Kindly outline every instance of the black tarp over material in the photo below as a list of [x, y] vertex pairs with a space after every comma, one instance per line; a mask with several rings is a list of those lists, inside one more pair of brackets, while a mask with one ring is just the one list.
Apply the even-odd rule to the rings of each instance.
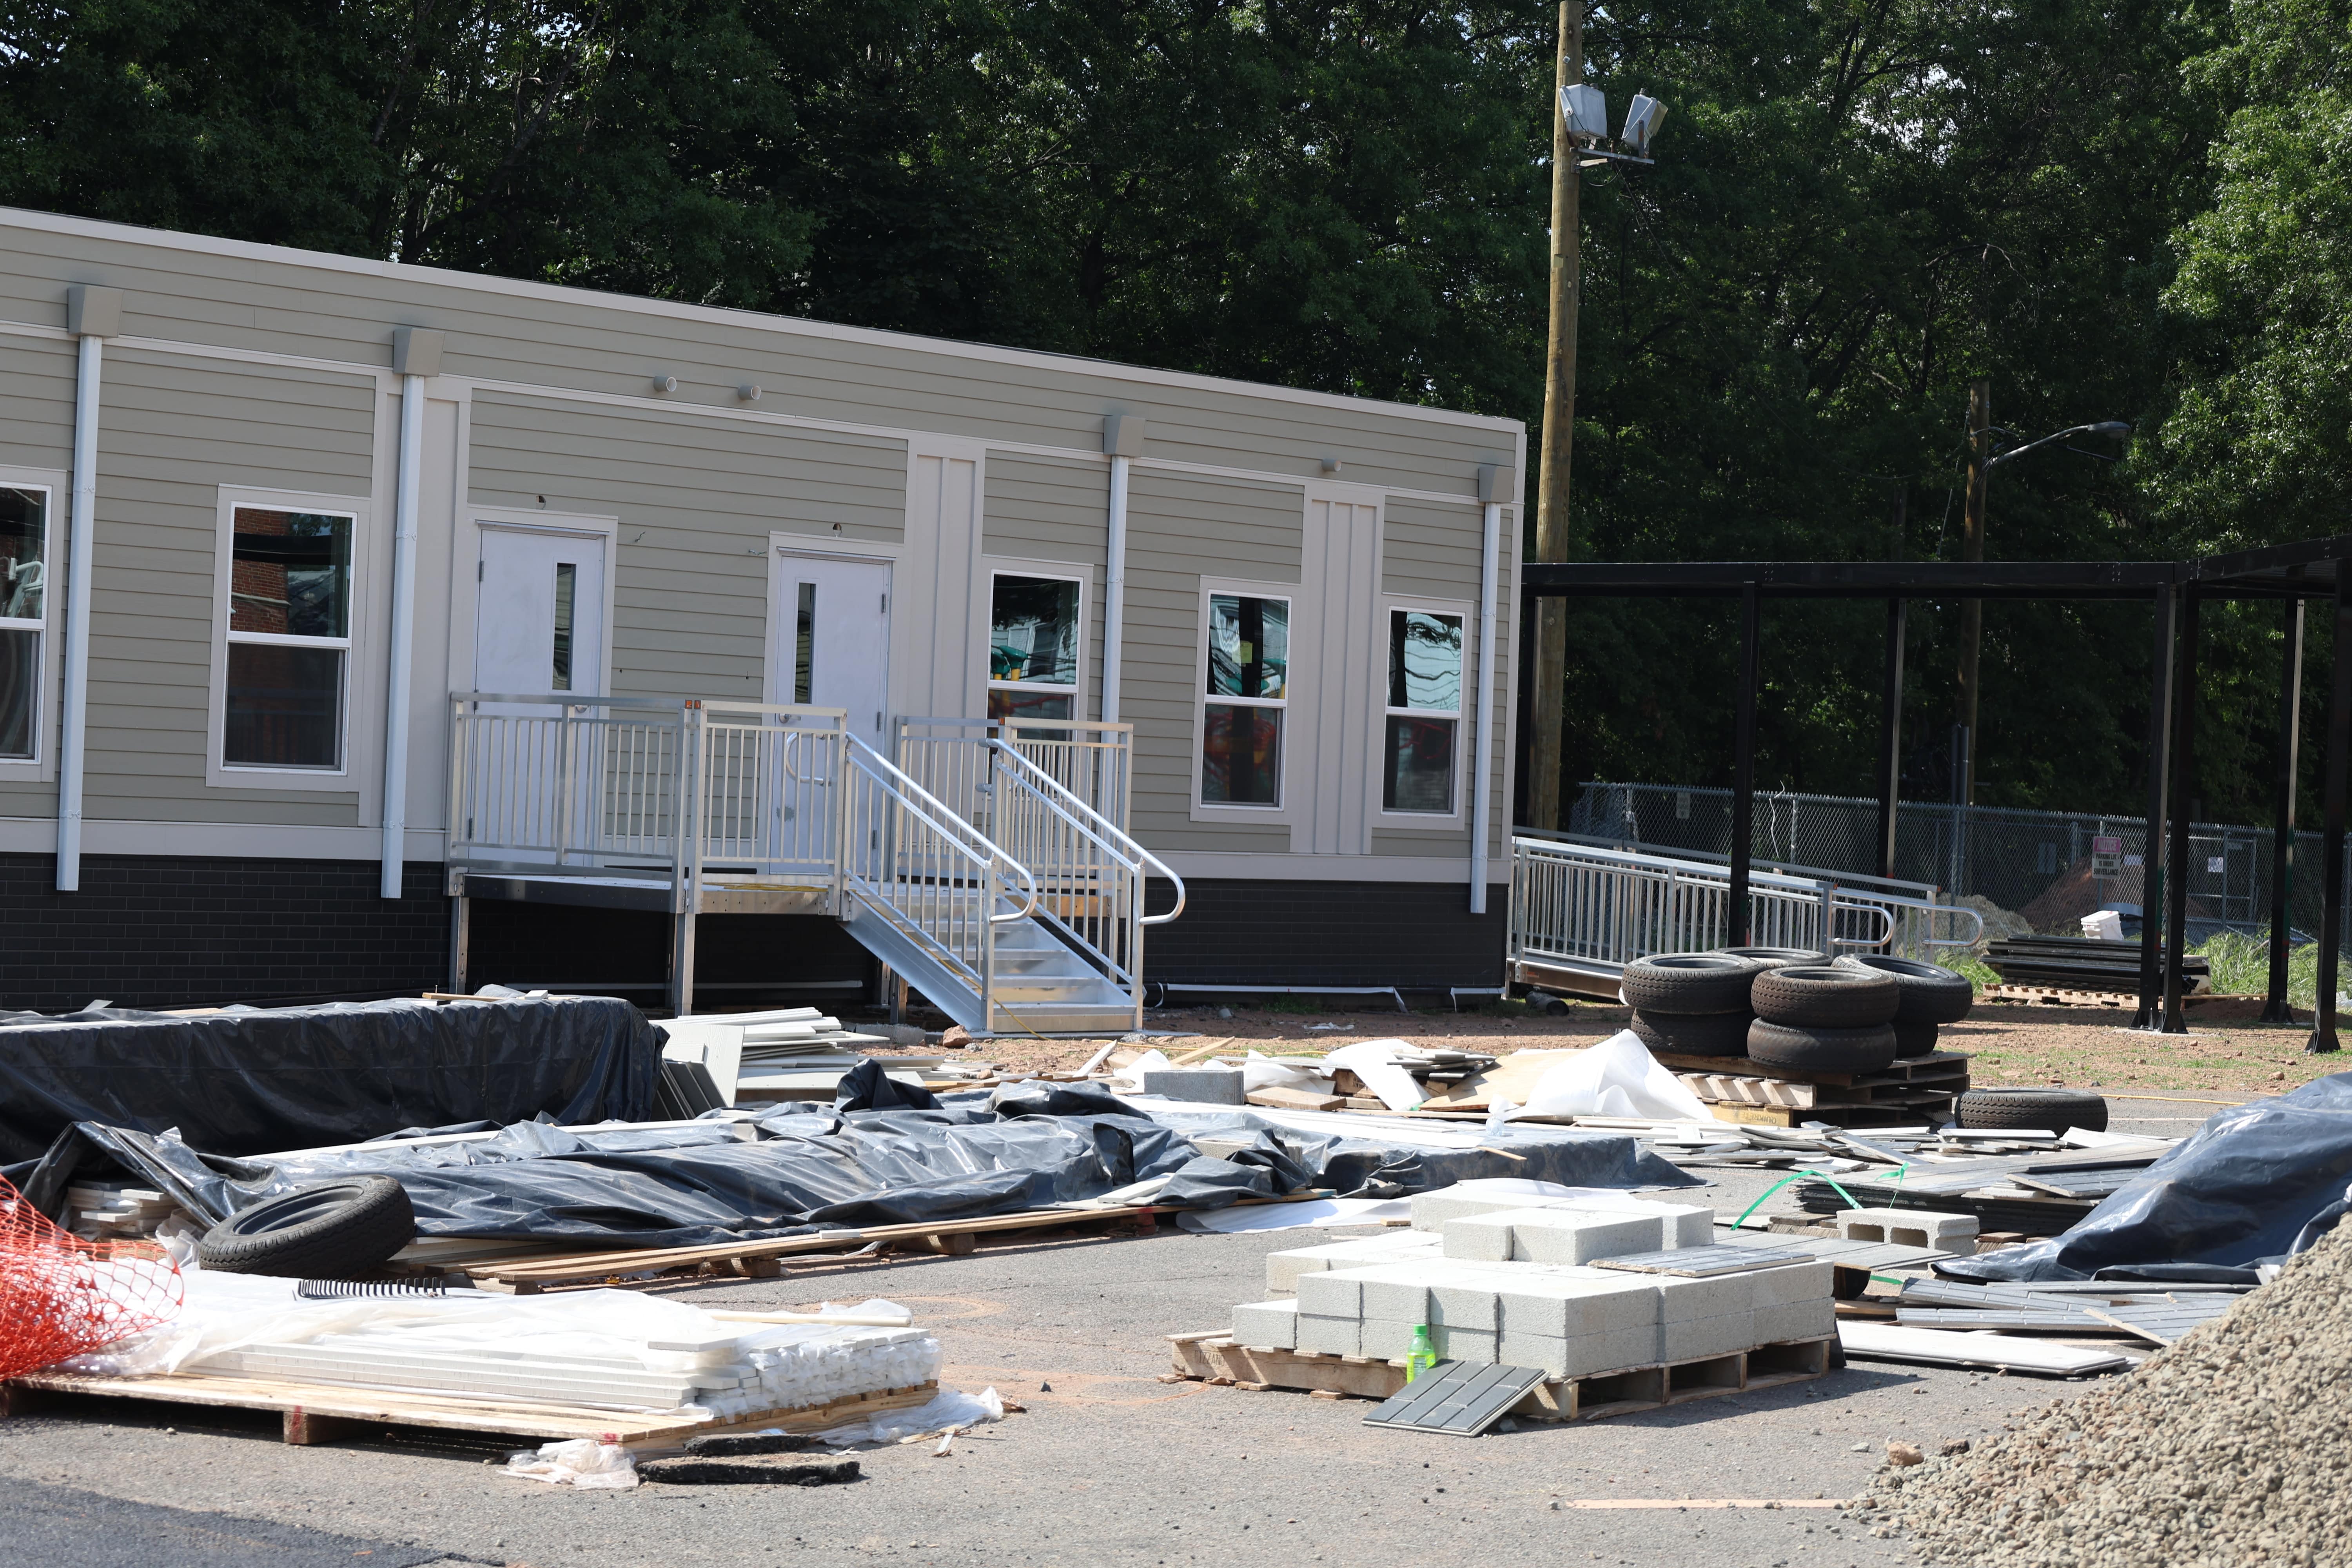
[[421, 1236], [536, 1239], [599, 1247], [685, 1246], [785, 1236], [811, 1229], [972, 1217], [1089, 1200], [1158, 1176], [1172, 1178], [1159, 1200], [1205, 1208], [1313, 1185], [1351, 1195], [1394, 1195], [1474, 1176], [1528, 1174], [1591, 1186], [1689, 1185], [1693, 1181], [1622, 1134], [1511, 1131], [1512, 1161], [1490, 1150], [1385, 1146], [1376, 1134], [1337, 1136], [1266, 1128], [1226, 1159], [1203, 1157], [1191, 1140], [1093, 1085], [1050, 1085], [1030, 1094], [955, 1096], [931, 1109], [839, 1110], [813, 1106], [782, 1108], [753, 1124], [708, 1119], [678, 1127], [568, 1130], [540, 1122], [509, 1126], [488, 1140], [438, 1143], [393, 1142], [267, 1164], [203, 1156], [178, 1139], [80, 1124], [62, 1140], [42, 1170], [53, 1173], [96, 1150], [135, 1171], [209, 1221], [290, 1185], [348, 1173], [391, 1174], [408, 1190]]
[[2319, 1079], [2283, 1096], [2223, 1110], [2062, 1235], [2048, 1240], [1938, 1264], [1937, 1272], [1953, 1279], [1984, 1282], [2132, 1278], [2252, 1281], [2251, 1265], [2305, 1249], [2342, 1214], [2352, 1178], [2352, 1071]]
[[630, 1004], [611, 998], [553, 997], [438, 1005], [408, 1000], [269, 1009], [235, 1008], [192, 1017], [106, 1008], [51, 1018], [31, 1014], [0, 1014], [0, 1163], [37, 1159], [73, 1123], [90, 1122], [157, 1133], [176, 1127], [192, 1148], [229, 1156], [362, 1141], [402, 1128], [479, 1121], [503, 1124], [546, 1114], [568, 1123], [649, 1115], [662, 1037]]

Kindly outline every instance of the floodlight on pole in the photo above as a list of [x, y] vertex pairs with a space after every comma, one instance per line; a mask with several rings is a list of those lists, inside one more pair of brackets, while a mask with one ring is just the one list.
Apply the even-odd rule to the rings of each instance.
[[1666, 113], [1665, 106], [1644, 93], [1637, 93], [1629, 109], [1620, 142], [1637, 156], [1646, 156], [1651, 141], [1663, 122]]
[[1648, 147], [1665, 114], [1664, 105], [1645, 94], [1636, 94], [1620, 136], [1614, 139], [1615, 150], [1610, 150], [1607, 101], [1602, 90], [1588, 83], [1578, 82], [1559, 88], [1559, 103], [1563, 125], [1576, 147], [1576, 163], [1586, 167], [1612, 163], [1649, 165]]
[[1561, 110], [1570, 135], [1593, 140], [1606, 139], [1607, 134], [1607, 109], [1605, 96], [1601, 89], [1588, 83], [1576, 83], [1559, 89]]

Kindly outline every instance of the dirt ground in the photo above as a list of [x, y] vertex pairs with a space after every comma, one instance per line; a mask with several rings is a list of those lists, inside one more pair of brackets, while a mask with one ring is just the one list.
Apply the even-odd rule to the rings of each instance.
[[[2220, 997], [2187, 1008], [2188, 1035], [2164, 1036], [2132, 1031], [2130, 1009], [1981, 1005], [1964, 1021], [1945, 1029], [1944, 1047], [1973, 1055], [1973, 1080], [1986, 1084], [2052, 1084], [2231, 1103], [2278, 1093], [2331, 1072], [2352, 1069], [2352, 1057], [2305, 1055], [2308, 1028], [2257, 1025], [2260, 1001]], [[1517, 1004], [1491, 1005], [1477, 1010], [1399, 1013], [1391, 1008], [1307, 1009], [1301, 1006], [1162, 1009], [1147, 1013], [1146, 1029], [1171, 1058], [1222, 1041], [1270, 1054], [1318, 1055], [1349, 1043], [1387, 1038], [1496, 1054], [1591, 1044], [1626, 1026], [1624, 1007], [1573, 1003], [1567, 1016], [1540, 1016]], [[999, 1039], [977, 1043], [970, 1054], [1015, 1070], [1068, 1069], [1083, 1064], [1104, 1042]]]

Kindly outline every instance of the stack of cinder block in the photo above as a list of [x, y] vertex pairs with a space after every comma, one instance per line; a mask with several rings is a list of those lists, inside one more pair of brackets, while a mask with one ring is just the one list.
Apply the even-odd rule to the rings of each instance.
[[1268, 1291], [1296, 1296], [1235, 1308], [1231, 1335], [1242, 1346], [1401, 1360], [1409, 1353], [1415, 1327], [1425, 1327], [1439, 1358], [1539, 1369], [1553, 1377], [1576, 1377], [1730, 1354], [1757, 1346], [1820, 1337], [1835, 1332], [1832, 1266], [1825, 1262], [1782, 1265], [1702, 1278], [1591, 1267], [1601, 1258], [1710, 1246], [1711, 1210], [1626, 1199], [1604, 1208], [1579, 1207], [1577, 1201], [1486, 1196], [1447, 1189], [1415, 1197], [1413, 1231], [1270, 1255]]

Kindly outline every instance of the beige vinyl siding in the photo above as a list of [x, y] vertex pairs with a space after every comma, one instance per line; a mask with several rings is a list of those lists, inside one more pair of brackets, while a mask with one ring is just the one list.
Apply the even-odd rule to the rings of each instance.
[[670, 401], [736, 410], [735, 387], [748, 381], [764, 388], [759, 411], [1097, 452], [1103, 414], [1122, 409], [1148, 416], [1145, 459], [1256, 468], [1314, 479], [1325, 457], [1342, 459], [1349, 482], [1471, 495], [1478, 462], [1512, 460], [1517, 432], [1515, 423], [1351, 399], [1296, 396], [1254, 386], [771, 317], [669, 307], [629, 299], [289, 251], [226, 255], [193, 248], [183, 237], [100, 226], [86, 234], [58, 233], [21, 214], [0, 214], [9, 237], [0, 262], [0, 313], [36, 324], [59, 324], [68, 281], [100, 281], [125, 289], [125, 331], [384, 366], [394, 325], [433, 325], [449, 333], [446, 373], [495, 381], [553, 384], [649, 401], [656, 374], [680, 377]]
[[1130, 485], [1123, 716], [1137, 725], [1133, 831], [1149, 847], [1164, 850], [1287, 852], [1291, 842], [1288, 824], [1195, 823], [1190, 818], [1193, 790], [1194, 693], [1201, 636], [1200, 592], [1202, 575], [1297, 584], [1301, 579], [1305, 500], [1301, 489], [1139, 469]]
[[349, 498], [365, 506], [371, 487], [375, 407], [373, 381], [272, 366], [225, 364], [113, 342], [104, 354], [96, 504], [86, 816], [92, 818], [356, 826], [367, 737], [352, 715], [365, 712], [366, 687], [383, 679], [370, 625], [376, 540], [362, 538], [356, 552], [361, 575], [349, 668], [345, 752], [353, 773], [349, 792], [208, 788], [205, 783], [215, 615], [220, 485], [235, 485]]
[[1449, 507], [1391, 498], [1385, 509], [1386, 535], [1381, 585], [1383, 595], [1432, 596], [1475, 602], [1478, 595], [1483, 542], [1483, 509], [1475, 503]]
[[1108, 558], [1108, 461], [1039, 459], [996, 454], [987, 461], [982, 548], [992, 572], [1000, 562], [1067, 563], [1087, 578], [1085, 614], [1087, 626], [1081, 700], [1073, 717], [1087, 720], [1100, 716], [1105, 579]]
[[473, 402], [469, 499], [478, 506], [547, 510], [618, 517], [611, 651], [614, 695], [761, 700], [764, 693], [770, 532], [781, 530], [828, 543], [897, 542], [904, 537], [906, 455], [902, 443], [693, 418], [677, 411], [593, 407], [547, 398], [482, 394]]

